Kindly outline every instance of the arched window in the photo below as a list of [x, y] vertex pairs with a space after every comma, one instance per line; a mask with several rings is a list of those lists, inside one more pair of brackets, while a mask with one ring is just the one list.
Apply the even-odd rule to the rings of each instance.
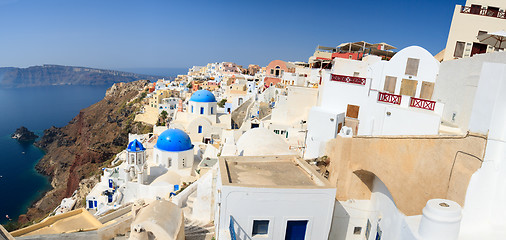
[[202, 133], [202, 126], [198, 126], [198, 133]]
[[135, 164], [135, 154], [130, 154], [130, 164]]
[[210, 114], [214, 114], [213, 111], [213, 107], [211, 107], [210, 110]]
[[238, 104], [239, 106], [243, 104], [243, 99], [241, 98], [238, 99]]
[[193, 104], [191, 107], [191, 113], [193, 113]]
[[200, 107], [200, 114], [202, 114], [203, 116], [204, 112], [204, 107]]

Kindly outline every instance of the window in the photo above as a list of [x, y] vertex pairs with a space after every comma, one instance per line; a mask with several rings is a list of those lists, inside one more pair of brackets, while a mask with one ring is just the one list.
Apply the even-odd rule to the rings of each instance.
[[130, 154], [130, 164], [135, 164], [135, 154]]
[[268, 234], [269, 220], [254, 220], [253, 222], [252, 235], [253, 237], [261, 235], [266, 235]]
[[361, 233], [361, 229], [363, 228], [359, 227], [354, 227], [354, 229], [353, 234], [356, 235], [360, 235]]
[[348, 104], [347, 106], [346, 117], [358, 119], [359, 112], [360, 106]]
[[201, 107], [200, 110], [200, 114], [204, 114], [204, 107]]
[[422, 84], [420, 95], [420, 98], [425, 99], [431, 100], [433, 92], [434, 88], [434, 83], [430, 82], [423, 81]]
[[415, 80], [403, 79], [401, 83], [401, 88], [400, 93], [401, 95], [405, 95], [415, 97], [417, 85], [417, 81]]
[[169, 157], [168, 160], [168, 167], [171, 167], [172, 165], [172, 158]]
[[359, 76], [359, 72], [354, 72], [353, 75], [353, 77], [358, 77]]
[[454, 55], [454, 57], [461, 58], [463, 57], [464, 50], [465, 46], [465, 42], [463, 42], [457, 41], [456, 44]]
[[480, 14], [482, 6], [481, 5], [477, 5], [473, 4], [472, 3], [470, 13], [473, 14]]
[[210, 114], [214, 114], [213, 111], [213, 107], [211, 107], [210, 110]]
[[198, 126], [198, 133], [202, 133], [202, 126]]
[[394, 94], [395, 92], [395, 90], [397, 78], [392, 76], [386, 76], [385, 78], [384, 91], [390, 93]]
[[406, 75], [418, 76], [417, 75], [419, 64], [420, 59], [410, 58], [408, 58], [407, 61], [405, 72]]
[[191, 110], [192, 114], [194, 111], [193, 110], [193, 106], [191, 106]]

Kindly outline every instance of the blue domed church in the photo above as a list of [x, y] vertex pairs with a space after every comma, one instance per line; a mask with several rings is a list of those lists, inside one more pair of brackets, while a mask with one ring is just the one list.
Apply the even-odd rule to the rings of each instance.
[[194, 92], [191, 97], [189, 101], [188, 111], [194, 116], [198, 117], [202, 116], [208, 118], [211, 122], [216, 122], [217, 101], [213, 93], [207, 90], [199, 90]]
[[177, 169], [190, 168], [193, 166], [194, 158], [194, 153], [193, 151], [194, 147], [188, 134], [183, 131], [179, 129], [168, 129], [161, 133], [154, 147], [153, 151], [154, 161], [156, 165], [170, 169], [177, 170]]
[[147, 175], [146, 152], [146, 148], [136, 139], [128, 144], [127, 151], [127, 167], [124, 169], [127, 173], [127, 181], [137, 181], [138, 183], [145, 184], [147, 179]]

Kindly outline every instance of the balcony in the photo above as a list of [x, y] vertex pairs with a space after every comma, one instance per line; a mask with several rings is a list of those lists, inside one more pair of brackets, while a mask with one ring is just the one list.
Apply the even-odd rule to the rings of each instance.
[[384, 92], [379, 92], [378, 97], [378, 101], [381, 102], [389, 103], [393, 104], [400, 105], [401, 103], [402, 96], [401, 95], [397, 95]]
[[349, 83], [360, 85], [365, 85], [366, 81], [366, 79], [364, 78], [348, 76], [343, 75], [339, 75], [331, 74], [331, 81], [333, 81]]
[[427, 110], [434, 111], [436, 103], [435, 101], [411, 97], [410, 104], [409, 106], [411, 107], [423, 109]]
[[492, 17], [503, 19], [506, 19], [506, 14], [504, 10], [494, 9], [487, 9], [487, 7], [481, 7], [466, 6], [462, 6], [461, 13], [463, 13], [477, 15]]

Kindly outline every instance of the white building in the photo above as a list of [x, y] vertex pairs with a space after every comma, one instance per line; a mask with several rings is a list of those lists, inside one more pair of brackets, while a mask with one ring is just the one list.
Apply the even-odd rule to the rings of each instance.
[[318, 89], [305, 87], [293, 86], [288, 86], [286, 90], [286, 95], [282, 94], [278, 95], [274, 109], [273, 109], [269, 120], [264, 120], [263, 122], [264, 126], [285, 139], [289, 144], [291, 146], [295, 148], [303, 147], [305, 142], [307, 122], [310, 109], [317, 104], [318, 93]]
[[435, 135], [439, 133], [440, 120], [444, 105], [433, 100], [432, 94], [439, 69], [439, 62], [427, 51], [421, 47], [411, 46], [400, 51], [389, 61], [382, 61], [376, 56], [369, 56], [360, 61], [339, 58], [335, 58], [331, 74], [324, 75], [319, 95], [318, 106], [312, 109], [309, 118], [308, 127], [306, 159], [322, 156], [325, 142], [335, 137], [343, 126], [352, 127], [354, 135]]
[[180, 129], [168, 129], [160, 134], [155, 144], [151, 143], [154, 137], [144, 143], [149, 145], [146, 149], [141, 142], [135, 139], [128, 145], [125, 161], [118, 166], [111, 168], [104, 168], [100, 181], [86, 197], [86, 208], [95, 211], [96, 215], [99, 215], [116, 208], [139, 199], [150, 201], [160, 198], [168, 199], [179, 190], [182, 183], [187, 182], [195, 181], [195, 170], [199, 162], [194, 163], [195, 153], [199, 154], [199, 150], [195, 149], [188, 135]]
[[217, 235], [215, 239], [299, 239], [328, 240], [335, 200], [335, 190], [330, 183], [315, 171], [304, 161], [295, 157], [281, 156], [268, 156], [264, 157], [221, 157], [219, 163], [219, 168], [216, 186], [215, 223]]
[[155, 164], [162, 167], [169, 169], [174, 169], [176, 170], [186, 168], [191, 168], [193, 166], [194, 158], [193, 152], [194, 146], [191, 142], [190, 137], [183, 131], [179, 129], [168, 129], [163, 132], [158, 138], [157, 142], [153, 149], [154, 159]]
[[171, 127], [182, 129], [189, 133], [191, 139], [195, 141], [209, 143], [220, 136], [223, 129], [230, 129], [231, 125], [230, 114], [218, 113], [216, 98], [213, 93], [207, 90], [200, 90], [195, 92], [194, 92], [189, 101], [186, 112], [176, 112], [175, 119], [171, 124]]
[[166, 98], [162, 99], [162, 100], [158, 107], [158, 112], [161, 113], [162, 111], [166, 111], [169, 115], [173, 114], [174, 112], [178, 110], [178, 105], [180, 100], [179, 98], [171, 97], [170, 98]]

